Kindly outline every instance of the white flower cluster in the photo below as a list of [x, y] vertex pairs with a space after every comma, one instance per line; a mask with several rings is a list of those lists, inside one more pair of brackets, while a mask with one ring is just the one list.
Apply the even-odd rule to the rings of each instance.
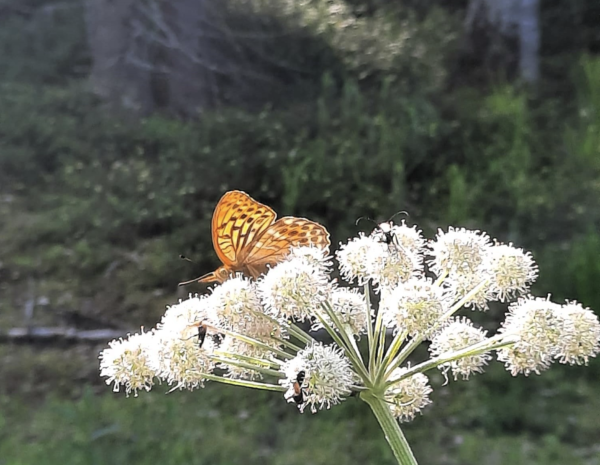
[[[486, 337], [486, 331], [475, 327], [466, 317], [452, 319], [433, 339], [429, 349], [431, 354], [436, 357], [446, 354], [454, 353], [466, 348], [485, 341]], [[488, 353], [480, 353], [482, 354], [470, 355], [446, 362], [439, 365], [439, 367], [445, 375], [451, 371], [455, 381], [460, 376], [466, 380], [473, 373], [480, 373], [491, 358]]]
[[369, 236], [362, 234], [357, 238], [351, 240], [346, 244], [342, 244], [337, 253], [337, 257], [340, 265], [340, 272], [343, 278], [350, 282], [357, 280], [360, 285], [371, 280], [377, 288], [387, 288], [396, 286], [407, 281], [413, 277], [420, 276], [423, 271], [424, 241], [420, 232], [405, 225], [394, 226], [384, 223]]
[[574, 302], [561, 306], [546, 299], [534, 298], [524, 298], [509, 306], [509, 312], [500, 332], [506, 336], [516, 338], [516, 343], [498, 351], [498, 359], [506, 364], [507, 369], [514, 375], [521, 373], [527, 375], [533, 372], [537, 374], [548, 368], [553, 361], [558, 360], [562, 363], [577, 364], [587, 364], [590, 357], [594, 357], [600, 350], [600, 323], [597, 316], [591, 311]]
[[303, 402], [298, 402], [298, 407], [302, 412], [308, 404], [312, 412], [316, 413], [317, 409], [329, 408], [333, 405], [340, 403], [343, 398], [351, 394], [351, 389], [358, 379], [351, 366], [350, 362], [343, 354], [339, 347], [331, 346], [325, 346], [320, 343], [312, 343], [298, 353], [295, 357], [284, 364], [281, 369], [286, 377], [278, 382], [288, 388], [285, 395], [289, 403], [294, 401], [295, 389], [293, 384], [297, 383], [299, 372], [304, 371], [304, 379], [302, 388]]
[[[217, 368], [225, 370], [223, 376], [240, 379], [255, 379], [263, 377], [260, 369], [264, 364], [251, 365], [253, 361], [265, 360], [277, 364], [272, 349], [281, 350], [289, 335], [286, 331], [289, 318], [297, 321], [312, 320], [325, 301], [331, 300], [346, 328], [357, 334], [366, 330], [367, 317], [362, 306], [365, 297], [348, 289], [336, 289], [328, 274], [332, 262], [324, 250], [313, 247], [294, 248], [287, 259], [270, 269], [268, 273], [256, 282], [241, 276], [236, 276], [213, 288], [211, 293], [200, 297], [195, 295], [168, 308], [157, 327], [151, 332], [133, 335], [124, 340], [113, 341], [101, 354], [101, 375], [118, 390], [123, 385], [127, 394], [150, 389], [156, 380], [163, 381], [175, 389], [202, 387], [205, 380]], [[323, 400], [322, 388], [317, 382], [310, 404], [329, 405], [336, 400]]]
[[[192, 296], [169, 308], [155, 329], [114, 341], [100, 354], [101, 373], [117, 392], [122, 386], [127, 394], [150, 389], [158, 380], [176, 389], [201, 388], [208, 379], [281, 391], [286, 399], [303, 411], [309, 406], [312, 413], [339, 403], [354, 391], [374, 390], [365, 399], [380, 399], [400, 421], [410, 421], [430, 402], [428, 378], [422, 372], [438, 367], [446, 378], [464, 379], [481, 372], [491, 359], [492, 350], [512, 374], [540, 373], [552, 363], [585, 364], [600, 351], [600, 322], [595, 314], [574, 301], [561, 305], [527, 295], [539, 272], [529, 252], [492, 241], [485, 233], [451, 228], [427, 243], [417, 228], [383, 222], [369, 235], [361, 234], [340, 247], [336, 254], [340, 274], [349, 287], [342, 287], [332, 277], [332, 260], [325, 250], [314, 247], [299, 247], [255, 281], [235, 275], [203, 296]], [[462, 308], [486, 310], [489, 302], [515, 299], [499, 332], [492, 338], [466, 318], [453, 315]], [[432, 359], [412, 367], [405, 362], [412, 351], [427, 338]], [[295, 323], [302, 323], [312, 331], [325, 330], [335, 343], [327, 346], [316, 340]], [[374, 308], [370, 303], [369, 283], [376, 292]], [[395, 336], [390, 345], [385, 342], [388, 329]], [[367, 334], [367, 342], [359, 347], [357, 340]], [[352, 288], [353, 284], [365, 285], [364, 289]]]
[[429, 396], [432, 390], [428, 383], [428, 377], [420, 372], [407, 378], [397, 381], [406, 370], [405, 368], [397, 368], [392, 373], [390, 377], [390, 381], [395, 383], [385, 391], [385, 399], [389, 403], [392, 414], [402, 422], [410, 421], [426, 406], [431, 403]]

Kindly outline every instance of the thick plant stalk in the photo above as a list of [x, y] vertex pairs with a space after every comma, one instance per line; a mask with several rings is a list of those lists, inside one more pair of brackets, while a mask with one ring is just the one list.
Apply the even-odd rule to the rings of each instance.
[[374, 396], [371, 391], [363, 391], [360, 396], [362, 400], [366, 402], [371, 408], [379, 423], [384, 433], [385, 437], [393, 452], [399, 464], [400, 465], [418, 465], [410, 447], [397, 421], [392, 414], [386, 402], [379, 398]]

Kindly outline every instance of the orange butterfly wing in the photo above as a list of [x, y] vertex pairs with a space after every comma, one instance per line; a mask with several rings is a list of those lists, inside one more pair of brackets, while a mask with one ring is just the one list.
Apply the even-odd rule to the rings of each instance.
[[242, 191], [229, 191], [221, 198], [215, 209], [212, 220], [212, 239], [215, 250], [220, 260], [226, 267], [237, 268], [245, 261], [248, 251], [252, 249], [256, 241], [275, 221], [276, 213], [269, 207], [256, 201]]
[[288, 216], [280, 219], [271, 225], [257, 240], [245, 258], [245, 264], [250, 268], [258, 269], [262, 270], [266, 269], [266, 265], [273, 265], [279, 262], [288, 254], [291, 247], [298, 246], [309, 246], [311, 245], [323, 248], [328, 248], [330, 244], [329, 234], [323, 226], [307, 219]]
[[330, 244], [328, 231], [321, 225], [303, 218], [285, 217], [275, 222], [276, 214], [271, 208], [256, 201], [242, 191], [229, 191], [221, 198], [215, 209], [212, 220], [212, 237], [215, 250], [223, 265], [215, 271], [190, 281], [179, 283], [181, 285], [196, 281], [205, 283], [216, 282], [224, 282], [232, 273], [239, 272], [257, 278], [271, 266], [283, 260], [293, 246], [312, 245], [327, 249]]

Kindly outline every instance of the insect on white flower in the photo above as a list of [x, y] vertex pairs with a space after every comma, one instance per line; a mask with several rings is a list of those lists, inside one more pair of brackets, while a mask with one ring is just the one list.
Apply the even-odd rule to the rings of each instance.
[[357, 382], [357, 378], [351, 367], [350, 361], [342, 354], [342, 350], [335, 346], [326, 346], [321, 343], [312, 343], [283, 365], [281, 369], [286, 378], [278, 382], [289, 389], [284, 396], [289, 402], [297, 402], [298, 397], [298, 376], [300, 372], [304, 372], [302, 389], [304, 402], [297, 405], [302, 412], [306, 406], [310, 406], [312, 413], [316, 413], [318, 409], [329, 408], [333, 405], [337, 404], [351, 393], [352, 385]]

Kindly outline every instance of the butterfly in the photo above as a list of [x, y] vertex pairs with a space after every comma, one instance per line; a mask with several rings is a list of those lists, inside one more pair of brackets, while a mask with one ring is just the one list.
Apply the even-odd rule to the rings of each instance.
[[216, 270], [200, 277], [180, 284], [182, 285], [194, 282], [208, 283], [215, 282], [222, 283], [236, 273], [240, 272], [255, 279], [266, 272], [268, 268], [283, 260], [287, 255], [291, 247], [312, 245], [322, 248], [328, 248], [330, 244], [329, 233], [322, 225], [306, 219], [289, 216], [283, 217], [276, 221], [277, 214], [269, 207], [256, 201], [244, 192], [235, 190], [225, 193], [218, 203], [213, 214], [211, 227], [213, 245], [222, 265]]

